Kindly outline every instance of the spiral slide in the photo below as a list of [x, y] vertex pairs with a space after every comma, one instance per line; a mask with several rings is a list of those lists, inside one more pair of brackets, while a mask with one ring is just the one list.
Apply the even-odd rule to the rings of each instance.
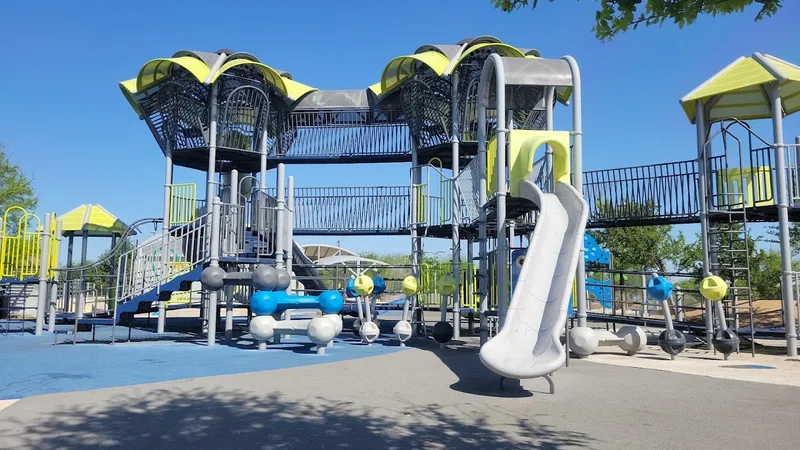
[[539, 217], [535, 229], [530, 238], [530, 242], [502, 329], [480, 349], [480, 359], [487, 368], [504, 377], [518, 379], [545, 377], [560, 368], [565, 363], [565, 352], [560, 340], [560, 334], [566, 319], [571, 292], [588, 215], [588, 205], [579, 193], [571, 186], [562, 182], [555, 182], [555, 194], [545, 194], [533, 183], [524, 179], [520, 184], [520, 196], [533, 202], [540, 209]]

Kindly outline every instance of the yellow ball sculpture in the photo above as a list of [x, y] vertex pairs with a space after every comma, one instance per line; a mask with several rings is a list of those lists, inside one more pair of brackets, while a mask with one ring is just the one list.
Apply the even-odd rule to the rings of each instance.
[[454, 293], [456, 286], [456, 281], [452, 275], [446, 274], [439, 278], [436, 284], [436, 289], [439, 294], [447, 296], [451, 295]]
[[405, 296], [411, 296], [417, 294], [418, 290], [418, 280], [413, 276], [407, 276], [402, 282], [402, 290]]
[[362, 276], [357, 277], [354, 283], [354, 287], [356, 292], [360, 296], [366, 296], [370, 295], [373, 291], [374, 285], [373, 281], [371, 277], [364, 275], [360, 275]]
[[710, 276], [703, 279], [700, 289], [701, 295], [706, 299], [712, 301], [719, 301], [723, 299], [727, 293], [728, 289], [728, 285], [723, 279], [718, 276]]

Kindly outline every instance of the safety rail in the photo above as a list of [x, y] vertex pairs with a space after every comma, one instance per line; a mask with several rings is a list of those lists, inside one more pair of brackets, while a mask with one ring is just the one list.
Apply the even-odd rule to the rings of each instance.
[[797, 143], [787, 145], [786, 148], [785, 158], [787, 170], [787, 178], [788, 200], [790, 204], [796, 204], [800, 203], [800, 138], [795, 142]]
[[443, 173], [441, 160], [434, 158], [431, 163], [411, 168], [412, 176], [415, 171], [420, 171], [421, 179], [420, 184], [412, 184], [412, 188], [416, 197], [416, 220], [415, 225], [439, 226], [452, 223], [453, 209], [453, 179]]
[[365, 108], [342, 110], [301, 110], [292, 112], [285, 119], [281, 136], [271, 150], [271, 158], [307, 160], [311, 161], [338, 159], [358, 160], [387, 159], [399, 161], [410, 160], [411, 152], [411, 142], [408, 128], [401, 111], [395, 109], [379, 110]]
[[[43, 225], [39, 217], [18, 206], [12, 206], [5, 211], [0, 222], [0, 279], [14, 279], [39, 278], [42, 230]], [[50, 275], [58, 262], [58, 238], [56, 234], [57, 224], [56, 215], [52, 214], [53, 219], [50, 226], [49, 234], [47, 270]]]
[[323, 232], [333, 234], [358, 234], [403, 232], [408, 229], [410, 208], [409, 203], [409, 186], [379, 186], [375, 187], [341, 187], [295, 188], [294, 232]]
[[120, 255], [118, 261], [119, 270], [116, 297], [120, 303], [149, 291], [207, 261], [210, 255], [208, 239], [209, 213], [196, 218], [193, 222], [171, 230], [164, 236], [155, 236], [134, 248]]
[[[584, 196], [589, 205], [590, 223], [599, 226], [631, 224], [653, 222], [661, 220], [690, 220], [697, 216], [699, 209], [699, 202], [697, 188], [698, 164], [697, 160], [682, 161], [623, 168], [588, 171], [584, 173]], [[712, 163], [717, 162], [721, 157], [712, 157]]]
[[273, 254], [275, 249], [275, 238], [274, 233], [277, 222], [277, 208], [273, 203], [263, 199], [263, 195], [254, 201], [238, 204], [223, 203], [221, 207], [220, 238], [220, 255], [228, 257], [233, 257], [243, 254], [252, 255], [256, 258]]
[[169, 226], [184, 225], [192, 222], [196, 219], [198, 212], [197, 187], [195, 183], [182, 183], [180, 184], [173, 184], [169, 185], [170, 191]]

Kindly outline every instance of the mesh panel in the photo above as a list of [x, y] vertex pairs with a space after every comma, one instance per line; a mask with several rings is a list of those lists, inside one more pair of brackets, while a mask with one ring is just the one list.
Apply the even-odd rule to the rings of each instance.
[[165, 150], [168, 140], [174, 150], [203, 147], [207, 145], [208, 123], [207, 105], [208, 93], [207, 87], [197, 82], [187, 74], [182, 74], [176, 68], [172, 79], [157, 85], [145, 91], [138, 99], [146, 121], [161, 148]]
[[[271, 103], [266, 93], [259, 87], [260, 83], [249, 80], [244, 80], [237, 77], [225, 77], [219, 95], [218, 114], [218, 147], [258, 152], [268, 117]], [[253, 84], [241, 84], [249, 81]]]
[[405, 82], [401, 92], [402, 108], [407, 119], [412, 137], [417, 140], [418, 148], [427, 148], [450, 142], [451, 104], [450, 99], [451, 89], [449, 80], [442, 78], [431, 71], [418, 75], [412, 80]]

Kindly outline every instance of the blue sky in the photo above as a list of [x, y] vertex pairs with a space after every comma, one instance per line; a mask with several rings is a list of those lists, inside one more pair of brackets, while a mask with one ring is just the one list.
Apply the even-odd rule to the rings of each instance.
[[[545, 58], [572, 54], [581, 65], [584, 87], [584, 168], [591, 169], [626, 166], [692, 158], [695, 151], [695, 132], [680, 110], [678, 99], [738, 56], [758, 51], [800, 63], [800, 29], [793, 20], [800, 16], [800, 2], [787, 1], [777, 16], [754, 24], [755, 8], [734, 16], [701, 19], [683, 31], [670, 24], [627, 33], [606, 44], [597, 41], [591, 31], [596, 3], [591, 1], [542, 2], [537, 10], [522, 10], [510, 15], [495, 9], [489, 0], [405, 1], [382, 13], [380, 1], [292, 2], [234, 1], [222, 2], [194, 1], [163, 1], [156, 7], [119, 7], [108, 1], [42, 2], [7, 2], [0, 15], [0, 38], [4, 70], [0, 71], [0, 142], [35, 180], [41, 211], [63, 213], [82, 203], [99, 203], [126, 221], [162, 215], [163, 158], [145, 124], [138, 120], [118, 91], [117, 81], [133, 77], [146, 60], [169, 55], [180, 49], [213, 50], [225, 48], [253, 53], [268, 64], [291, 72], [296, 80], [323, 89], [361, 89], [377, 81], [385, 64], [393, 57], [411, 52], [425, 43], [455, 43], [465, 37], [490, 34], [516, 46], [538, 48]], [[295, 176], [297, 186], [336, 186], [347, 180], [359, 185], [400, 185], [408, 182], [407, 165], [364, 166], [290, 166], [288, 173]], [[408, 251], [408, 238], [342, 238], [341, 244], [359, 250]], [[787, 140], [800, 133], [800, 119], [791, 116], [784, 127]], [[195, 172], [176, 171], [176, 182], [202, 180]], [[428, 244], [433, 251], [448, 248], [445, 241]], [[567, 126], [565, 108], [555, 126]], [[303, 242], [331, 242], [328, 237]], [[757, 127], [768, 136], [769, 128]]]

